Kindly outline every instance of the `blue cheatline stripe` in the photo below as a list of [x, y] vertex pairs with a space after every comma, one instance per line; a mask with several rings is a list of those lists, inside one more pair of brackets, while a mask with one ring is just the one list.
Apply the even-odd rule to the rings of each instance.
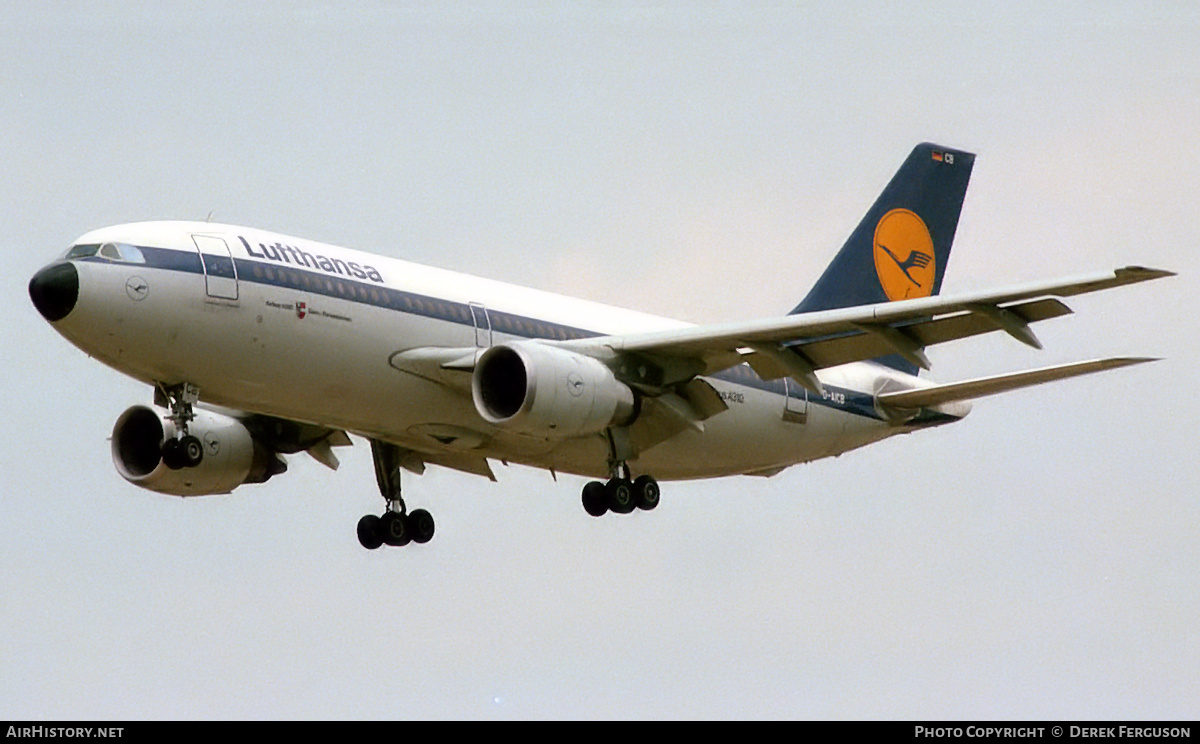
[[[470, 305], [405, 291], [345, 277], [236, 257], [234, 261], [238, 281], [314, 294], [472, 327], [474, 323]], [[604, 334], [497, 310], [488, 307], [488, 314], [493, 332], [530, 339], [567, 340], [596, 337]], [[146, 260], [148, 268], [204, 275], [199, 253], [146, 246], [138, 246]], [[844, 404], [810, 396], [809, 403], [878, 420], [883, 420], [875, 408], [873, 396], [863, 392], [826, 385], [826, 391], [844, 396]], [[725, 382], [785, 396], [787, 391], [783, 380], [761, 380], [747, 364], [709, 375]], [[106, 258], [91, 256], [80, 260], [87, 262], [114, 263]]]
[[[238, 258], [235, 263], [239, 280], [330, 297], [357, 303], [421, 316], [475, 328], [475, 322], [469, 305], [426, 295], [418, 294], [345, 277], [286, 266], [281, 266]], [[521, 337], [566, 340], [593, 337], [601, 334], [537, 319], [496, 310], [487, 308], [492, 331]]]

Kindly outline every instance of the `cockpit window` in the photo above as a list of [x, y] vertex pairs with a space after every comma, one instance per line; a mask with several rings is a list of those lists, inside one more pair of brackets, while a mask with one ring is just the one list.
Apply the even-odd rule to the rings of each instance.
[[105, 243], [100, 247], [99, 254], [100, 256], [111, 260], [129, 263], [145, 263], [144, 257], [141, 251], [136, 247], [132, 245], [123, 243]]
[[144, 264], [145, 259], [140, 249], [130, 244], [110, 242], [102, 244], [79, 244], [71, 247], [63, 258], [67, 260], [97, 256], [113, 261]]
[[64, 258], [68, 260], [97, 256], [113, 261], [144, 264], [145, 259], [140, 249], [130, 244], [109, 242], [102, 244], [81, 244], [73, 246], [69, 249]]
[[83, 258], [95, 255], [101, 247], [97, 244], [79, 244], [71, 247], [63, 258], [68, 259]]

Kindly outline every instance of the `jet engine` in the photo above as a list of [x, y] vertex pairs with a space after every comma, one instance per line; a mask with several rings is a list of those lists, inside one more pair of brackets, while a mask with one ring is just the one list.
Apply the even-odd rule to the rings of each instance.
[[611, 426], [629, 424], [637, 415], [637, 402], [633, 391], [617, 379], [609, 368], [595, 358], [531, 341], [492, 346], [481, 355], [475, 367], [472, 380], [472, 395], [477, 412], [488, 422], [520, 433], [553, 438], [563, 438], [600, 432]]
[[117, 472], [130, 483], [161, 493], [180, 496], [191, 496], [229, 493], [237, 486], [248, 483], [261, 483], [286, 470], [286, 464], [270, 449], [255, 439], [241, 421], [223, 414], [198, 408], [194, 410], [195, 418], [188, 424], [188, 433], [198, 438], [204, 447], [203, 460], [195, 467], [171, 469], [163, 462], [162, 449], [164, 442], [176, 435], [176, 427], [164, 410], [140, 405], [127, 409], [116, 421], [111, 441], [112, 456]]

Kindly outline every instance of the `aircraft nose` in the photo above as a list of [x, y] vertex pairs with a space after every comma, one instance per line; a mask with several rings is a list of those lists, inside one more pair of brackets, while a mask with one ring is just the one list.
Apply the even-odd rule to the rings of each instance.
[[47, 266], [36, 273], [29, 283], [29, 291], [32, 302], [45, 319], [52, 322], [60, 320], [68, 315], [74, 307], [78, 298], [79, 278], [76, 268], [72, 263], [64, 262]]

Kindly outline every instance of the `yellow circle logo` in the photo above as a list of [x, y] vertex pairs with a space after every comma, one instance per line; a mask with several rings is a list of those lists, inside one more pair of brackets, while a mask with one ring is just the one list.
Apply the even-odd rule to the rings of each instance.
[[927, 297], [932, 293], [936, 272], [936, 261], [931, 236], [925, 224], [917, 214], [907, 209], [893, 209], [885, 214], [878, 223], [874, 235], [874, 263], [881, 286], [890, 301]]

